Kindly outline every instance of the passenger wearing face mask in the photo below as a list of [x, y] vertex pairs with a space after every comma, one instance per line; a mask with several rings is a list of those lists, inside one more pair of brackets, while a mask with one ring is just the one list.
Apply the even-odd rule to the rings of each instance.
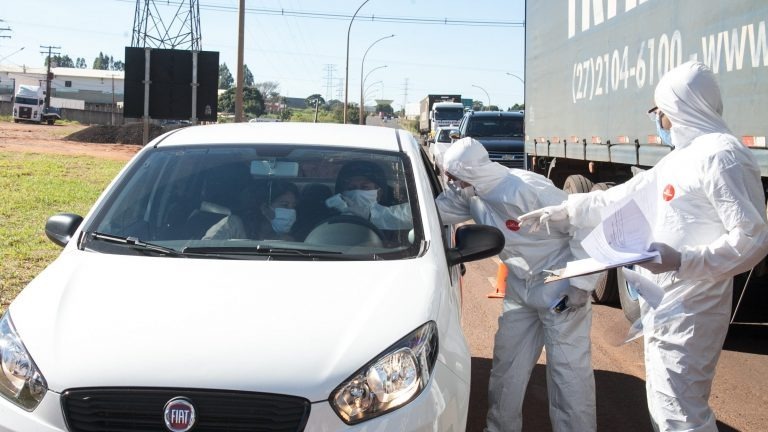
[[272, 181], [268, 184], [267, 201], [260, 206], [260, 210], [262, 218], [258, 224], [254, 224], [256, 231], [253, 238], [262, 239], [295, 240], [292, 231], [293, 225], [296, 220], [296, 210], [299, 194], [297, 186], [291, 182], [283, 181]]
[[550, 233], [530, 233], [519, 229], [517, 218], [532, 209], [566, 199], [567, 195], [547, 178], [529, 171], [506, 167], [489, 159], [488, 153], [481, 143], [471, 138], [464, 138], [453, 143], [443, 156], [442, 168], [449, 180], [448, 188], [437, 197], [436, 201], [443, 223], [458, 224], [472, 219], [475, 223], [494, 226], [501, 230], [505, 238], [505, 246], [499, 256], [508, 269], [505, 296], [496, 334], [488, 397], [487, 432], [522, 431], [522, 405], [528, 382], [542, 350], [546, 346], [547, 380], [552, 428], [556, 432], [576, 431], [587, 432], [596, 430], [595, 384], [591, 362], [590, 330], [592, 313], [588, 291], [572, 286], [568, 279], [545, 284], [545, 269], [562, 268], [572, 258], [571, 239], [568, 224], [550, 223]]
[[336, 186], [336, 195], [331, 196], [326, 202], [327, 206], [336, 210], [343, 214], [355, 215], [369, 221], [378, 228], [384, 230], [405, 230], [413, 227], [410, 203], [388, 205], [388, 185], [382, 168], [373, 162], [367, 161], [352, 161], [342, 167], [337, 177]]
[[269, 182], [266, 186], [266, 191], [259, 191], [254, 188], [249, 188], [243, 191], [243, 201], [259, 202], [266, 200], [256, 207], [251, 205], [252, 210], [229, 215], [214, 225], [208, 230], [203, 238], [204, 240], [217, 239], [266, 239], [295, 240], [291, 230], [296, 220], [296, 208], [299, 194], [297, 186], [290, 182], [277, 180]]

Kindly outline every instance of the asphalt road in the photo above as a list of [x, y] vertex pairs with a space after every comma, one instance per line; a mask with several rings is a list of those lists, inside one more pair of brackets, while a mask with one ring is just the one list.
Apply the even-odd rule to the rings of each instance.
[[[646, 406], [642, 339], [622, 344], [630, 326], [619, 307], [594, 305], [592, 333], [592, 362], [595, 369], [598, 431], [646, 432], [652, 431]], [[768, 425], [768, 326], [738, 326], [732, 325], [718, 365], [710, 403], [717, 415], [719, 431], [767, 431]], [[501, 307], [501, 299], [488, 299], [486, 294], [493, 293], [498, 261], [493, 258], [468, 264], [463, 287], [463, 325], [472, 353], [472, 382], [467, 432], [483, 431], [487, 406], [487, 385], [492, 359], [493, 340]], [[545, 360], [542, 355], [533, 372], [524, 403], [524, 431], [541, 432], [552, 431], [549, 422], [545, 372]]]

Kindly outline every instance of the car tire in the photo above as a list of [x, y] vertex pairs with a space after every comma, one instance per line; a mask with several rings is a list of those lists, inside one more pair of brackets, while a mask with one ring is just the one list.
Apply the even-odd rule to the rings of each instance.
[[633, 323], [640, 318], [640, 307], [638, 299], [633, 299], [629, 292], [627, 283], [623, 273], [620, 269], [616, 269], [617, 271], [616, 276], [617, 284], [616, 286], [622, 310], [626, 319], [631, 323]]

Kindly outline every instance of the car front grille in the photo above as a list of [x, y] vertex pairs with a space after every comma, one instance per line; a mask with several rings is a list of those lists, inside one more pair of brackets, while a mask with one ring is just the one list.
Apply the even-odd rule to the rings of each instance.
[[179, 396], [189, 400], [195, 408], [196, 418], [192, 432], [254, 431], [303, 431], [310, 413], [310, 402], [303, 398], [281, 395], [257, 393], [183, 389], [114, 388], [87, 388], [68, 390], [62, 396], [62, 408], [69, 431], [127, 432], [134, 431], [168, 431], [164, 419], [164, 406], [170, 400]]
[[515, 168], [525, 169], [525, 153], [503, 153], [489, 152], [489, 157], [491, 161], [496, 162], [508, 167]]

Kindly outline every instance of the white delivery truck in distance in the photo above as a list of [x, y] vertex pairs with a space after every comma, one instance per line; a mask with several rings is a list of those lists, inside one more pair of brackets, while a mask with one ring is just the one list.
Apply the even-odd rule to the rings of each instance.
[[14, 97], [13, 114], [13, 122], [27, 121], [41, 123], [46, 123], [53, 126], [56, 120], [61, 120], [60, 109], [46, 106], [45, 101], [45, 90], [42, 86], [20, 85]]

